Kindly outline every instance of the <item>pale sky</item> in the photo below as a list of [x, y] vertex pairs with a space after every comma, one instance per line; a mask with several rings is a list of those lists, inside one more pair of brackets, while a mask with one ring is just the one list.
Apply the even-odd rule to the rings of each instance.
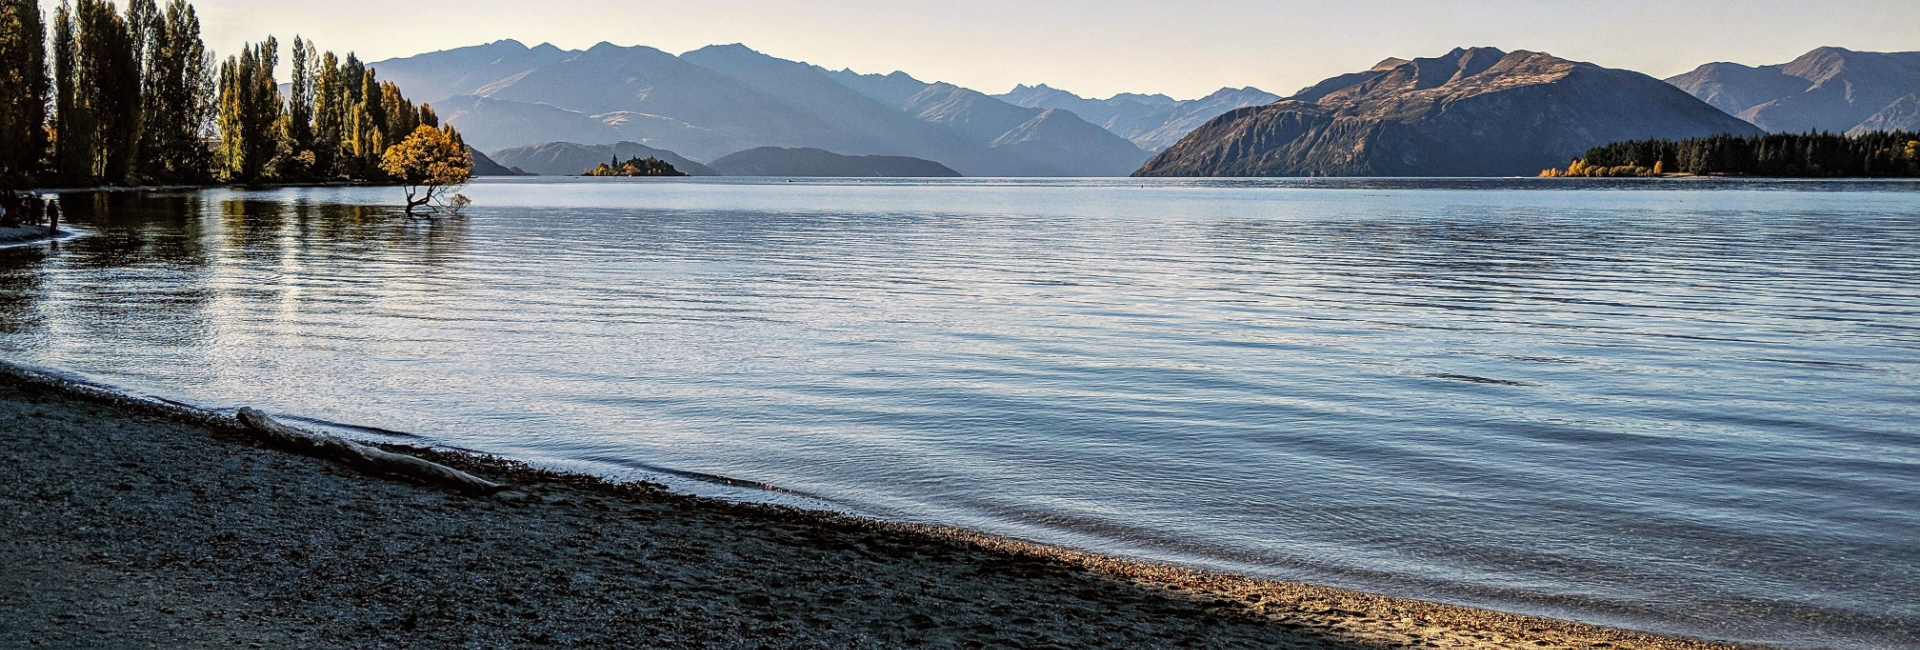
[[1762, 64], [1782, 63], [1820, 45], [1879, 51], [1920, 51], [1920, 0], [1615, 0], [1611, 1], [1309, 0], [1000, 0], [783, 2], [768, 0], [197, 0], [206, 40], [222, 57], [270, 33], [285, 42], [296, 32], [338, 53], [352, 50], [371, 61], [510, 38], [578, 50], [605, 40], [620, 45], [649, 45], [675, 54], [707, 45], [739, 42], [774, 56], [864, 72], [906, 71], [926, 81], [941, 80], [997, 94], [1019, 83], [1044, 83], [1092, 97], [1134, 91], [1194, 98], [1224, 86], [1255, 86], [1284, 95], [1331, 75], [1365, 69], [1386, 57], [1436, 56], [1456, 46], [1489, 45], [1508, 50], [1525, 49], [1667, 77], [1715, 60]]

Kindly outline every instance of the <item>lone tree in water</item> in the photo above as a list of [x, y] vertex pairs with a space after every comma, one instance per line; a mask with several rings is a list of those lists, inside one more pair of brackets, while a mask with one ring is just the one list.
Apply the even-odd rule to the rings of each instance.
[[473, 163], [471, 155], [458, 134], [450, 125], [439, 129], [421, 124], [400, 143], [387, 149], [382, 158], [380, 169], [404, 186], [407, 202], [406, 213], [413, 216], [415, 208], [434, 202], [436, 196], [466, 183], [470, 177]]

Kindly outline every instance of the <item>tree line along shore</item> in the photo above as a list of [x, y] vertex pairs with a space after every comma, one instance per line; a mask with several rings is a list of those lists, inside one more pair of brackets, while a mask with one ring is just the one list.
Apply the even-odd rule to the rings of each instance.
[[36, 0], [0, 0], [0, 203], [16, 221], [40, 208], [20, 192], [35, 187], [89, 188], [123, 186], [351, 182], [398, 184], [408, 187], [408, 211], [438, 199], [442, 188], [464, 182], [471, 172], [472, 158], [456, 129], [443, 125], [431, 107], [411, 102], [397, 84], [382, 81], [351, 52], [342, 58], [295, 36], [289, 58], [291, 84], [283, 95], [277, 79], [282, 46], [272, 36], [220, 61], [204, 44], [197, 12], [186, 0], [129, 0], [123, 12], [108, 0], [63, 1], [47, 20]]
[[1726, 135], [1680, 140], [1652, 139], [1617, 142], [1592, 148], [1565, 168], [1546, 169], [1541, 177], [1650, 177], [1674, 175], [1797, 178], [1920, 178], [1920, 132], [1873, 132], [1852, 136], [1828, 133], [1780, 134], [1747, 137]]

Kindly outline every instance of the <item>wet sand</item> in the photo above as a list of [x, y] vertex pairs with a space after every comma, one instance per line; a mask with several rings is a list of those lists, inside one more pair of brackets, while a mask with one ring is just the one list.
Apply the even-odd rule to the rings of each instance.
[[397, 447], [516, 487], [492, 498], [469, 498], [438, 489], [362, 475], [330, 462], [260, 447], [230, 422], [109, 395], [0, 364], [0, 647], [425, 647], [890, 648], [901, 647], [1120, 648], [1541, 648], [1700, 649], [1732, 646], [1303, 585], [1271, 582], [1103, 557], [955, 530], [689, 497], [648, 484], [610, 484], [587, 477], [538, 471], [504, 459]]
[[16, 226], [0, 226], [0, 244], [15, 243], [37, 241], [54, 237], [58, 235], [49, 232], [48, 228], [44, 224], [40, 225]]

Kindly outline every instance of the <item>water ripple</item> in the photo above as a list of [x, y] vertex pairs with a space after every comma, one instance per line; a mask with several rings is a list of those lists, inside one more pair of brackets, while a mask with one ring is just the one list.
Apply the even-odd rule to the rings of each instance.
[[398, 217], [389, 189], [329, 188], [67, 197], [70, 218], [95, 233], [57, 246], [0, 250], [0, 354], [203, 405], [261, 407], [351, 435], [419, 440], [737, 496], [798, 499], [875, 514], [962, 525], [1100, 551], [1663, 631], [1801, 646], [1920, 647], [1920, 221], [1920, 185], [1898, 182], [1225, 180], [1077, 181], [1022, 180], [594, 183], [571, 178], [477, 183], [470, 215], [428, 222]]

